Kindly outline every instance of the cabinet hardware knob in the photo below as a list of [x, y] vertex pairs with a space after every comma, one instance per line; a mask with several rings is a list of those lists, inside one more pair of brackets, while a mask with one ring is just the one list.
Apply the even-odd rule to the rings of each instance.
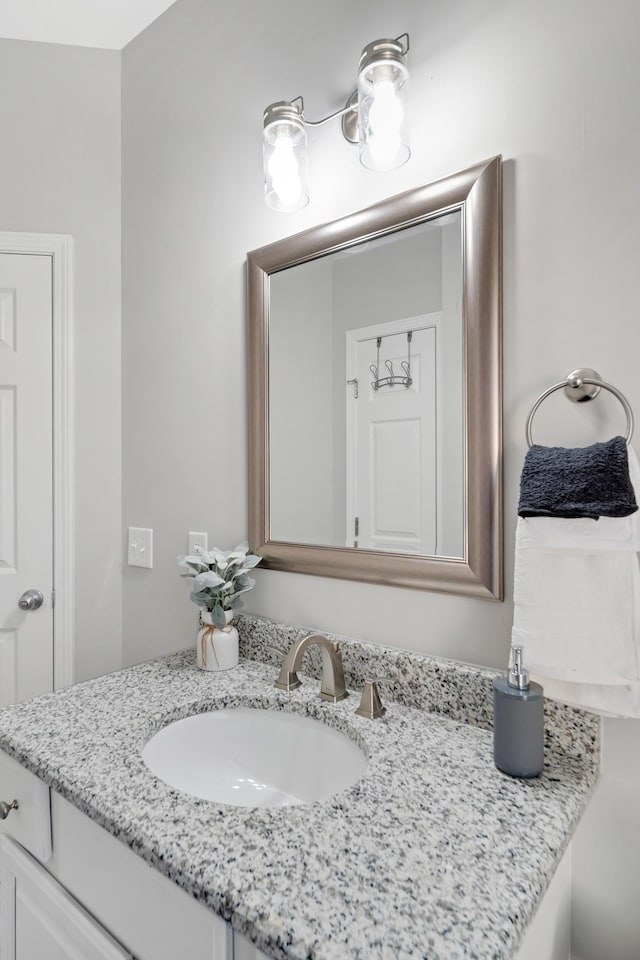
[[18, 810], [19, 806], [18, 802], [15, 798], [11, 803], [7, 803], [3, 801], [0, 801], [0, 820], [5, 820], [9, 815], [12, 810]]

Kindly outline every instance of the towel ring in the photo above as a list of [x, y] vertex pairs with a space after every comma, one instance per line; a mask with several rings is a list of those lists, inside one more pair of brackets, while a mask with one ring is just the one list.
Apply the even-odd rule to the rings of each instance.
[[625, 411], [627, 423], [626, 443], [629, 444], [633, 433], [634, 425], [634, 419], [631, 407], [627, 399], [617, 388], [602, 380], [596, 371], [588, 368], [581, 368], [574, 371], [564, 380], [552, 386], [539, 396], [532, 408], [526, 423], [526, 440], [529, 448], [533, 446], [532, 433], [532, 422], [535, 414], [539, 407], [546, 398], [558, 390], [564, 388], [567, 395], [573, 402], [584, 402], [594, 398], [602, 388], [611, 393], [619, 400]]

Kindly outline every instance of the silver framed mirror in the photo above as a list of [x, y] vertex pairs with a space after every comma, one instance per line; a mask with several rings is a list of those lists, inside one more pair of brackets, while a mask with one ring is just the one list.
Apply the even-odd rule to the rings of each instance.
[[251, 252], [248, 258], [249, 407], [249, 529], [251, 544], [266, 568], [502, 600], [503, 596], [502, 466], [501, 235], [501, 157], [495, 157], [456, 174]]

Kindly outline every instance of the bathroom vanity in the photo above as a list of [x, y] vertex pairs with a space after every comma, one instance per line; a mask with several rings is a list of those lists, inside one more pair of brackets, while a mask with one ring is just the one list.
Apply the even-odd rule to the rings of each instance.
[[[587, 714], [548, 703], [545, 772], [535, 781], [514, 781], [494, 769], [491, 748], [491, 688], [494, 672], [342, 639], [347, 686], [360, 690], [365, 672], [394, 677], [393, 698], [383, 719], [373, 721], [354, 715], [360, 697], [353, 695], [335, 704], [318, 700], [320, 659], [309, 652], [302, 687], [288, 694], [273, 688], [279, 663], [266, 644], [288, 647], [303, 631], [244, 616], [240, 625], [243, 660], [237, 669], [219, 674], [198, 672], [192, 651], [175, 654], [0, 711], [0, 800], [20, 802], [0, 824], [0, 950], [3, 960], [134, 957], [149, 960], [187, 956], [192, 960], [262, 960], [266, 958], [470, 958], [544, 958], [529, 952], [524, 934], [553, 910], [558, 893], [544, 895], [560, 863], [555, 885], [567, 874], [561, 860], [598, 777], [599, 725]], [[224, 805], [183, 793], [151, 775], [140, 754], [150, 737], [173, 720], [212, 710], [247, 706], [295, 713], [316, 719], [352, 739], [368, 759], [366, 773], [350, 787], [318, 803], [265, 808]]]

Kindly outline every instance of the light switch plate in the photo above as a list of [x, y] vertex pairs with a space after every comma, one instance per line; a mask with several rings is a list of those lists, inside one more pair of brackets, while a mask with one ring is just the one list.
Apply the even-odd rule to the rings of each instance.
[[205, 532], [189, 532], [188, 537], [188, 556], [194, 556], [198, 555], [208, 550], [208, 534]]
[[152, 568], [153, 564], [153, 529], [142, 528], [128, 527], [128, 565], [146, 568]]

